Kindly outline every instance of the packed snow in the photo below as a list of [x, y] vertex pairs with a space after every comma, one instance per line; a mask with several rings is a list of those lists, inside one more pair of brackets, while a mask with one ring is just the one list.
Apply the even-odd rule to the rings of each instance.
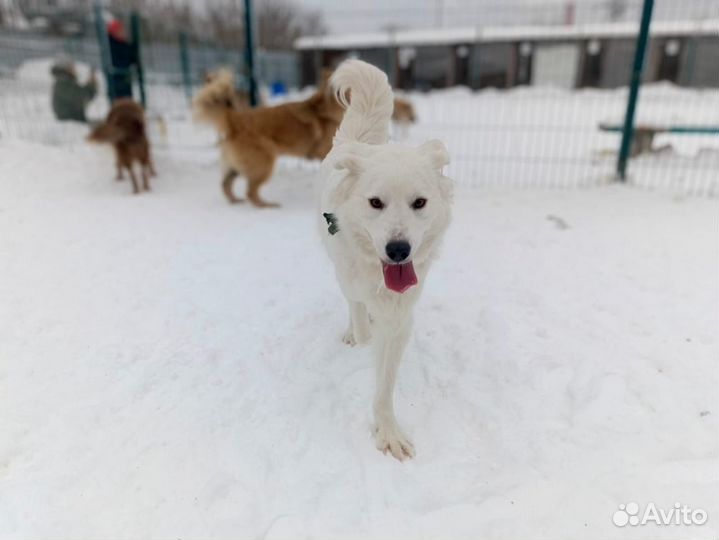
[[[193, 126], [180, 107], [167, 117], [167, 135], [151, 122], [158, 173], [151, 192], [134, 197], [127, 182], [115, 182], [111, 150], [84, 144], [82, 126], [64, 126], [54, 141], [32, 142], [20, 134], [0, 138], [0, 411], [0, 538], [72, 537], [77, 538], [553, 538], [716, 538], [719, 531], [719, 402], [719, 202], [713, 198], [688, 197], [675, 191], [587, 181], [565, 190], [508, 187], [470, 179], [484, 172], [461, 165], [452, 225], [416, 311], [415, 329], [399, 374], [396, 398], [398, 419], [418, 450], [415, 460], [401, 463], [376, 451], [371, 437], [372, 359], [368, 348], [349, 348], [341, 342], [347, 310], [315, 230], [314, 168], [285, 161], [265, 190], [266, 199], [283, 203], [277, 211], [227, 205], [219, 187], [220, 168], [213, 132]], [[677, 502], [708, 512], [705, 525], [614, 526], [612, 515], [630, 501], [669, 509]], [[446, 91], [435, 106], [453, 111], [475, 98]], [[416, 99], [421, 118], [432, 113], [429, 96]], [[427, 135], [422, 123], [410, 130], [410, 142]]]
[[[691, 532], [697, 539], [717, 536], [717, 382], [718, 217], [716, 200], [675, 198], [618, 186], [569, 191], [458, 189], [453, 227], [418, 308], [416, 328], [398, 379], [397, 413], [419, 450], [413, 463], [400, 464], [373, 449], [370, 424], [373, 371], [369, 351], [342, 345], [346, 310], [313, 228], [312, 172], [280, 172], [267, 188], [267, 197], [284, 203], [276, 212], [227, 205], [219, 190], [216, 157], [157, 152], [159, 176], [150, 194], [131, 197], [127, 183], [112, 182], [112, 156], [95, 148], [60, 149], [18, 142], [0, 144], [1, 337], [0, 406], [5, 412], [0, 449], [0, 537], [45, 537], [60, 533], [69, 537], [431, 537], [624, 538], [640, 532], [614, 528], [610, 518], [617, 505], [630, 499], [672, 505], [675, 499], [706, 509], [715, 520]], [[652, 537], [677, 538], [678, 527], [651, 529]]]

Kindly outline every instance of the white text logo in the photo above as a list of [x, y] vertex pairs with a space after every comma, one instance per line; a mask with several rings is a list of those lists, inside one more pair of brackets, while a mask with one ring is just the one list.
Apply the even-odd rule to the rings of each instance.
[[613, 513], [612, 520], [617, 527], [632, 526], [640, 526], [652, 523], [656, 525], [666, 526], [675, 525], [702, 525], [707, 522], [708, 516], [706, 511], [699, 508], [693, 509], [678, 502], [668, 509], [663, 508], [659, 508], [652, 502], [648, 503], [642, 512], [638, 503], [634, 502], [630, 502], [626, 504], [620, 504], [618, 510]]

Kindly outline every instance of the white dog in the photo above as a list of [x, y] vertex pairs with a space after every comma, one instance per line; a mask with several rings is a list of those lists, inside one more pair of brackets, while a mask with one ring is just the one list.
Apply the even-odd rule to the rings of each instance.
[[340, 286], [349, 304], [350, 323], [343, 340], [351, 345], [373, 342], [376, 352], [377, 384], [374, 408], [376, 441], [378, 449], [401, 460], [414, 456], [413, 446], [400, 430], [394, 414], [393, 393], [397, 370], [410, 334], [413, 307], [419, 296], [430, 265], [449, 222], [453, 182], [440, 172], [448, 162], [448, 152], [440, 141], [430, 141], [414, 149], [388, 143], [389, 124], [393, 109], [393, 94], [385, 74], [373, 66], [358, 60], [349, 60], [341, 64], [332, 77], [331, 83], [346, 111], [333, 142], [333, 148], [323, 162], [321, 172], [323, 182], [321, 190], [322, 237], [335, 267]]

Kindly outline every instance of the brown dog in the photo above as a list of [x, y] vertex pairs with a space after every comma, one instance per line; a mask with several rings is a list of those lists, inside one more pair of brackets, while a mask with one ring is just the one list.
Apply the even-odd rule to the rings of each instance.
[[[241, 110], [250, 108], [250, 97], [247, 91], [239, 89], [235, 89], [230, 98], [234, 109]], [[206, 85], [214, 81], [224, 70], [207, 71], [203, 77], [203, 84]], [[257, 96], [261, 98], [259, 105], [265, 105], [262, 102], [261, 96]]]
[[136, 177], [133, 170], [133, 162], [139, 162], [144, 191], [150, 191], [149, 176], [156, 176], [150, 153], [150, 148], [146, 133], [146, 125], [143, 108], [131, 99], [118, 99], [113, 105], [105, 121], [94, 128], [86, 139], [91, 142], [108, 143], [112, 144], [116, 155], [117, 180], [123, 180], [123, 168], [128, 171], [133, 187], [133, 193], [140, 193]]
[[259, 189], [271, 176], [275, 162], [280, 155], [287, 155], [315, 159], [323, 159], [332, 147], [332, 139], [343, 115], [343, 110], [328, 88], [324, 85], [307, 100], [275, 106], [236, 110], [236, 96], [232, 74], [227, 70], [220, 70], [214, 74], [210, 80], [199, 92], [194, 100], [195, 115], [198, 120], [211, 123], [220, 134], [220, 146], [225, 172], [222, 183], [223, 191], [229, 202], [236, 203], [244, 201], [233, 194], [232, 187], [235, 179], [240, 173], [247, 178], [247, 199], [257, 207], [274, 207], [280, 205], [264, 201], [259, 194]]
[[411, 102], [406, 99], [394, 96], [394, 107], [392, 117], [395, 129], [392, 131], [396, 139], [406, 139], [408, 135], [409, 126], [416, 122], [416, 116], [414, 108]]
[[406, 99], [398, 97], [394, 97], [394, 108], [392, 116], [392, 120], [397, 123], [406, 125], [416, 122], [416, 116], [414, 108], [411, 102]]

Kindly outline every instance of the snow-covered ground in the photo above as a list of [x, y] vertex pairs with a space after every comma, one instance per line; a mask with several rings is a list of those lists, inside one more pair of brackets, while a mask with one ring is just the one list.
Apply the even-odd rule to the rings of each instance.
[[[184, 96], [173, 88], [151, 88], [151, 130], [159, 175], [151, 193], [132, 197], [128, 183], [114, 182], [111, 151], [83, 143], [86, 127], [53, 122], [48, 103], [47, 64], [26, 65], [15, 84], [0, 83], [0, 234], [0, 538], [153, 538], [506, 538], [549, 539], [716, 538], [719, 531], [719, 200], [685, 196], [687, 178], [699, 186], [717, 186], [704, 160], [716, 159], [716, 139], [672, 138], [676, 153], [633, 161], [634, 181], [655, 191], [607, 184], [617, 137], [596, 132], [596, 122], [621, 116], [621, 94], [521, 89], [506, 93], [453, 91], [413, 97], [421, 120], [410, 132], [409, 141], [440, 136], [452, 151], [458, 185], [454, 221], [416, 313], [416, 327], [400, 372], [396, 401], [400, 421], [416, 445], [417, 459], [401, 464], [375, 450], [371, 437], [372, 363], [369, 350], [348, 348], [340, 341], [347, 311], [314, 229], [314, 166], [286, 160], [266, 189], [266, 198], [284, 204], [277, 211], [227, 205], [220, 191], [216, 134], [191, 124]], [[629, 501], [670, 510], [675, 501], [709, 513], [706, 525], [615, 527], [612, 514]], [[713, 121], [718, 94], [656, 87], [656, 110], [640, 109], [641, 115]], [[515, 147], [517, 155], [549, 156], [545, 162], [489, 158]], [[659, 171], [670, 180], [665, 187], [640, 171]], [[696, 105], [661, 98], [670, 91]], [[99, 116], [107, 105], [99, 98], [91, 112]], [[535, 189], [539, 186], [576, 186], [570, 190]], [[522, 125], [536, 126], [532, 136], [519, 130]], [[543, 123], [547, 141], [537, 145]], [[167, 134], [153, 118], [162, 115]]]
[[[84, 146], [58, 147], [15, 141], [0, 142], [0, 537], [227, 538], [717, 538], [719, 518], [718, 404], [719, 210], [716, 199], [675, 197], [617, 185], [570, 190], [457, 189], [455, 218], [417, 311], [416, 327], [398, 378], [398, 417], [418, 448], [416, 460], [402, 464], [375, 451], [370, 431], [373, 370], [369, 350], [348, 348], [340, 340], [347, 312], [314, 228], [313, 173], [280, 171], [267, 188], [267, 198], [284, 203], [277, 211], [226, 205], [218, 186], [219, 169], [215, 153], [156, 150], [159, 176], [151, 193], [132, 197], [127, 183], [114, 182], [110, 151]], [[632, 501], [669, 508], [677, 501], [709, 512], [706, 525], [615, 527], [611, 519], [619, 504]]]

